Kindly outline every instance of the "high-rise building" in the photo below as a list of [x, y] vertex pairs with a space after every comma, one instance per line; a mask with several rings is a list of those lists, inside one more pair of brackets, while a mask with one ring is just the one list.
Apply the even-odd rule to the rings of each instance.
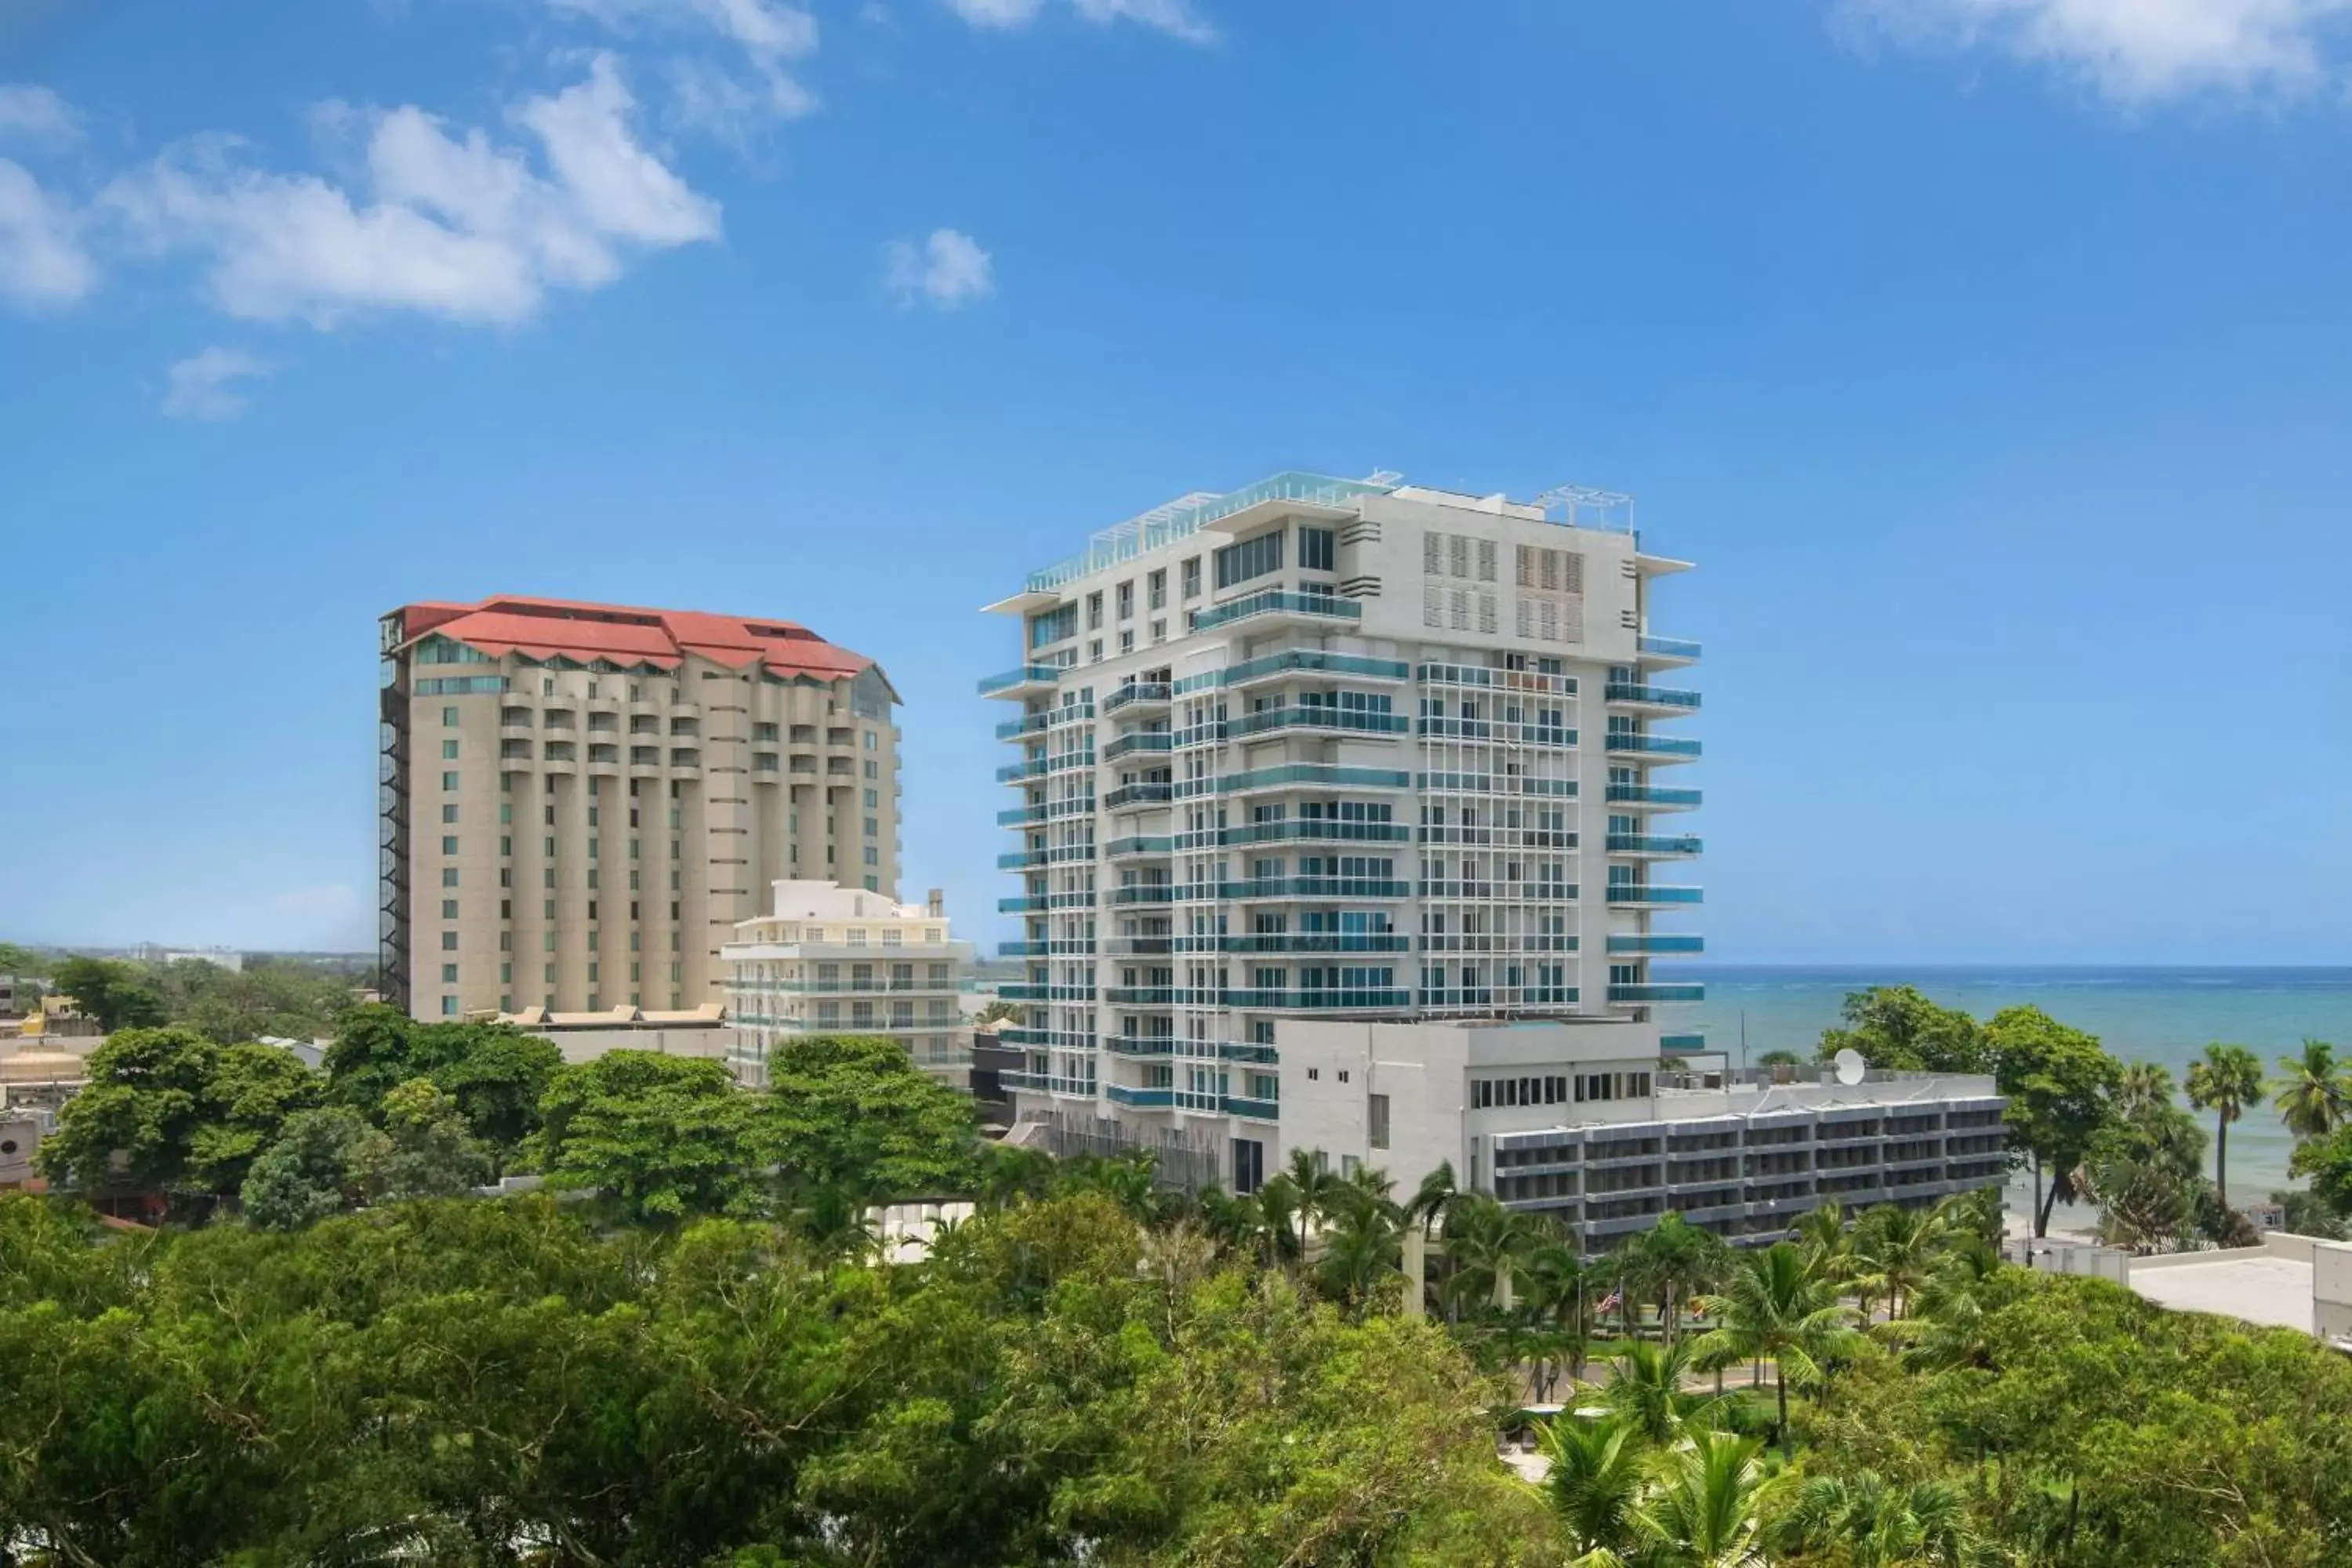
[[732, 1060], [739, 1079], [758, 1088], [769, 1082], [771, 1063], [810, 1035], [880, 1035], [900, 1041], [917, 1065], [940, 1081], [968, 1089], [971, 1057], [970, 1030], [961, 1012], [962, 994], [971, 987], [973, 944], [953, 940], [941, 893], [935, 889], [923, 905], [901, 905], [883, 894], [815, 880], [777, 880], [771, 911], [740, 923], [722, 950], [734, 1039]]
[[777, 879], [815, 878], [895, 894], [899, 861], [898, 695], [875, 662], [790, 622], [500, 595], [477, 604], [407, 605], [381, 618], [381, 957], [390, 998], [421, 1018], [521, 1010], [675, 1009], [725, 1000], [720, 950]]
[[1671, 682], [1700, 647], [1653, 630], [1653, 584], [1689, 564], [1643, 549], [1625, 497], [1568, 488], [1528, 502], [1291, 472], [1226, 495], [1195, 493], [1105, 531], [991, 609], [1021, 618], [1024, 662], [981, 688], [1020, 707], [998, 730], [1018, 756], [1001, 770], [1023, 891], [1000, 904], [1024, 929], [1000, 950], [1029, 971], [999, 993], [1028, 1009], [999, 1039], [1027, 1053], [1009, 1083], [1018, 1116], [1064, 1152], [1150, 1148], [1175, 1178], [1251, 1192], [1295, 1152], [1381, 1167], [1406, 1190], [1443, 1163], [1466, 1186], [1557, 1218], [1596, 1248], [1672, 1208], [1729, 1237], [1768, 1240], [1822, 1199], [1917, 1205], [2001, 1179], [2000, 1102], [1990, 1078], [1739, 1070], [1657, 1009], [1703, 998], [1700, 985], [1653, 976], [1651, 961], [1700, 954], [1702, 937], [1660, 924], [1702, 900], [1671, 870], [1702, 847], [1672, 822], [1701, 799], [1669, 771], [1700, 756], [1700, 742], [1675, 732], [1701, 699]]
[[1701, 846], [1667, 824], [1700, 795], [1659, 776], [1701, 752], [1671, 723], [1698, 710], [1698, 694], [1664, 683], [1698, 658], [1698, 645], [1652, 632], [1652, 585], [1688, 564], [1642, 550], [1623, 497], [1566, 489], [1532, 502], [1292, 473], [1225, 495], [1194, 494], [1098, 534], [1082, 553], [1037, 572], [994, 610], [1021, 617], [1025, 662], [982, 689], [1021, 706], [999, 731], [1020, 753], [999, 775], [1018, 793], [1002, 819], [1021, 839], [1003, 861], [1025, 884], [1003, 908], [1022, 917], [1026, 980], [1003, 994], [1029, 1005], [1023, 1105], [1031, 1112], [1096, 1115], [1161, 1143], [1260, 1142], [1281, 1119], [1277, 1026], [1289, 1019], [1652, 1021], [1657, 1004], [1699, 998], [1698, 986], [1653, 980], [1652, 957], [1700, 952], [1700, 936], [1657, 929], [1654, 917], [1698, 904], [1700, 890], [1663, 873]]

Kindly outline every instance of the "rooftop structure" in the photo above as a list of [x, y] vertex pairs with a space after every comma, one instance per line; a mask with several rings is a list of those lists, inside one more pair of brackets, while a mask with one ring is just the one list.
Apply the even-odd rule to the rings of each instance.
[[2273, 1231], [2258, 1247], [2132, 1258], [2126, 1274], [2130, 1288], [2147, 1299], [2172, 1310], [2214, 1313], [2262, 1326], [2288, 1328], [2316, 1336], [2341, 1350], [2352, 1352], [2352, 1245]]
[[774, 877], [823, 876], [893, 892], [898, 873], [898, 694], [875, 663], [789, 621], [506, 595], [472, 605], [429, 602], [403, 606], [382, 618], [381, 956], [390, 1000], [420, 1016], [694, 1010], [722, 999], [719, 949]]

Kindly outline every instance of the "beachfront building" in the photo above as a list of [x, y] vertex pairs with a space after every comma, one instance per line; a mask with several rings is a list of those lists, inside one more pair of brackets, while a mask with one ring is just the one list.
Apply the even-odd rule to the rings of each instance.
[[1702, 938], [1668, 921], [1700, 902], [1700, 890], [1672, 874], [1701, 844], [1672, 825], [1700, 795], [1673, 777], [1701, 748], [1680, 731], [1700, 697], [1671, 682], [1699, 647], [1651, 629], [1653, 584], [1689, 565], [1641, 548], [1623, 497], [1569, 488], [1529, 500], [1287, 473], [1229, 494], [1192, 494], [1108, 531], [991, 608], [1019, 619], [1024, 662], [981, 689], [1019, 708], [999, 729], [1015, 759], [999, 771], [1019, 846], [1002, 859], [1024, 885], [1000, 907], [1021, 917], [1025, 978], [1002, 993], [1029, 1011], [1007, 1037], [1029, 1051], [1014, 1083], [1022, 1115], [1087, 1139], [1134, 1141], [1245, 1192], [1280, 1161], [1297, 1082], [1285, 1054], [1286, 1032], [1307, 1022], [1554, 1022], [1549, 1040], [1595, 1027], [1657, 1054], [1703, 1044], [1661, 1028], [1660, 1005], [1699, 998], [1697, 986], [1653, 978], [1651, 960], [1699, 953]]
[[774, 879], [819, 878], [895, 896], [899, 858], [898, 694], [875, 663], [790, 622], [500, 595], [477, 604], [410, 604], [382, 617], [381, 956], [388, 999], [419, 1017], [648, 1010], [687, 1013], [723, 999], [721, 950]]
[[901, 905], [877, 892], [813, 880], [777, 879], [771, 912], [742, 922], [721, 952], [733, 1037], [732, 1059], [738, 1078], [755, 1088], [768, 1082], [770, 1063], [810, 1035], [884, 1035], [903, 1042], [916, 1064], [944, 1083], [969, 1089], [972, 1045], [961, 1001], [972, 984], [973, 945], [953, 939], [940, 891], [934, 889], [923, 905]]

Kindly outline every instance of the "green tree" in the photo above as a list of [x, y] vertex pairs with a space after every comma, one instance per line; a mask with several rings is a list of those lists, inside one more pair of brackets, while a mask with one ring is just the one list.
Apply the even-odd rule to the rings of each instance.
[[1710, 1403], [1706, 1397], [1685, 1389], [1685, 1381], [1697, 1367], [1693, 1356], [1694, 1342], [1670, 1344], [1643, 1340], [1627, 1341], [1620, 1353], [1612, 1359], [1612, 1375], [1602, 1393], [1602, 1402], [1654, 1447], [1669, 1447], [1695, 1429], [1697, 1415]]
[[240, 1208], [247, 1222], [262, 1230], [296, 1231], [343, 1211], [357, 1196], [360, 1185], [354, 1171], [354, 1150], [373, 1130], [348, 1107], [332, 1106], [299, 1112], [289, 1119], [276, 1141], [256, 1160], [240, 1190]]
[[971, 1100], [924, 1074], [898, 1042], [880, 1037], [812, 1037], [772, 1055], [769, 1087], [759, 1118], [761, 1155], [782, 1168], [786, 1182], [802, 1187], [833, 1185], [866, 1198], [899, 1198], [971, 1194], [979, 1186], [980, 1168], [976, 1126]]
[[221, 1047], [190, 1029], [130, 1029], [118, 1031], [89, 1060], [89, 1086], [66, 1104], [39, 1156], [44, 1172], [52, 1181], [89, 1189], [115, 1185], [186, 1198], [233, 1194], [241, 1187], [251, 1163], [291, 1115], [318, 1102], [319, 1084], [299, 1058], [279, 1048], [254, 1044]]
[[2314, 1038], [2305, 1038], [2299, 1055], [2278, 1059], [2284, 1076], [2274, 1083], [2274, 1101], [2288, 1129], [2298, 1142], [2325, 1137], [2352, 1119], [2352, 1066], [2338, 1060], [2332, 1044]]
[[540, 1124], [540, 1107], [547, 1088], [563, 1060], [555, 1043], [501, 1025], [457, 1026], [466, 1030], [462, 1047], [429, 1068], [429, 1080], [453, 1100], [472, 1135], [490, 1156], [493, 1175], [498, 1174]]
[[670, 1226], [698, 1215], [756, 1213], [762, 1205], [762, 1165], [775, 1137], [761, 1128], [755, 1098], [737, 1088], [723, 1063], [641, 1051], [614, 1051], [592, 1061], [566, 1066], [555, 1074], [542, 1105], [543, 1124], [536, 1137], [537, 1163], [556, 1186], [595, 1191], [614, 1212], [639, 1223]]
[[1817, 1058], [1828, 1062], [1842, 1049], [1853, 1048], [1871, 1065], [1887, 1069], [1979, 1073], [1990, 1070], [1991, 1052], [1984, 1026], [1964, 1010], [1940, 1006], [1912, 985], [1876, 987], [1847, 994], [1841, 1011], [1843, 1026], [1823, 1031]]
[[2264, 1095], [2265, 1087], [2260, 1061], [2252, 1051], [2242, 1046], [2215, 1043], [2207, 1045], [2200, 1060], [2191, 1065], [2187, 1075], [2187, 1095], [2191, 1105], [2214, 1112], [2216, 1121], [2215, 1187], [2223, 1207], [2228, 1205], [2226, 1173], [2228, 1128]]
[[142, 978], [137, 966], [126, 963], [71, 956], [52, 966], [51, 991], [70, 995], [82, 1012], [97, 1021], [101, 1031], [110, 1035], [122, 1028], [162, 1026], [167, 1021], [167, 1008], [162, 994]]
[[1903, 1208], [1890, 1205], [1873, 1209], [1855, 1228], [1853, 1251], [1854, 1273], [1852, 1282], [1867, 1301], [1884, 1295], [1892, 1319], [1901, 1319], [1907, 1301], [1933, 1277], [1948, 1235], [1948, 1220], [1940, 1214]]
[[1570, 1549], [1584, 1558], [1609, 1552], [1622, 1557], [1634, 1550], [1633, 1519], [1645, 1490], [1650, 1456], [1637, 1424], [1622, 1415], [1592, 1421], [1565, 1413], [1542, 1426], [1538, 1438], [1549, 1467], [1543, 1484], [1549, 1502], [1568, 1533]]
[[2352, 1216], [2352, 1122], [2298, 1143], [2291, 1158], [2290, 1173], [2308, 1180], [2311, 1195], [2339, 1221]]
[[1779, 1481], [1765, 1467], [1758, 1441], [1699, 1430], [1661, 1461], [1661, 1481], [1633, 1515], [1640, 1561], [1649, 1568], [1763, 1568], [1766, 1560], [1759, 1544], [1764, 1510]]
[[2057, 1201], [2074, 1195], [2074, 1177], [2097, 1134], [2115, 1121], [2113, 1099], [2122, 1084], [2123, 1066], [2091, 1035], [2058, 1023], [2038, 1008], [2023, 1006], [2003, 1009], [1986, 1025], [1985, 1037], [1997, 1066], [1997, 1086], [2010, 1101], [2005, 1114], [2011, 1146], [2031, 1163], [2033, 1173], [2035, 1236], [2046, 1235], [2050, 1215]]
[[1837, 1302], [1832, 1287], [1809, 1275], [1803, 1257], [1792, 1244], [1783, 1241], [1760, 1251], [1744, 1253], [1719, 1294], [1710, 1300], [1710, 1315], [1717, 1326], [1690, 1345], [1694, 1363], [1704, 1368], [1768, 1359], [1774, 1361], [1777, 1427], [1785, 1456], [1791, 1448], [1788, 1393], [1792, 1383], [1801, 1389], [1821, 1385], [1825, 1363], [1850, 1352], [1859, 1337], [1850, 1326], [1848, 1310]]
[[489, 1180], [493, 1163], [488, 1149], [472, 1135], [469, 1122], [453, 1096], [444, 1093], [431, 1079], [418, 1079], [395, 1088], [384, 1100], [382, 1129], [371, 1129], [352, 1152], [351, 1169], [357, 1189], [371, 1202], [461, 1195]]
[[1806, 1479], [1773, 1530], [1774, 1542], [1785, 1552], [1835, 1554], [1832, 1560], [1853, 1568], [1963, 1568], [1987, 1559], [1986, 1550], [1970, 1524], [1964, 1495], [1958, 1487], [1937, 1479], [1899, 1486], [1864, 1469], [1851, 1476], [1819, 1476]]

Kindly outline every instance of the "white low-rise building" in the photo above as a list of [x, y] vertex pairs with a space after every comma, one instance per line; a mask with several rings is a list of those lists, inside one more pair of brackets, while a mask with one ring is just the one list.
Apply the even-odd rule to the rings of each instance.
[[740, 922], [720, 952], [734, 1035], [733, 1064], [740, 1079], [754, 1086], [765, 1085], [772, 1058], [806, 1035], [886, 1035], [902, 1041], [919, 1067], [958, 1088], [969, 1088], [971, 1041], [959, 1002], [971, 983], [974, 953], [971, 943], [953, 940], [940, 892], [933, 890], [925, 905], [901, 905], [881, 893], [820, 881], [777, 880], [771, 914]]

